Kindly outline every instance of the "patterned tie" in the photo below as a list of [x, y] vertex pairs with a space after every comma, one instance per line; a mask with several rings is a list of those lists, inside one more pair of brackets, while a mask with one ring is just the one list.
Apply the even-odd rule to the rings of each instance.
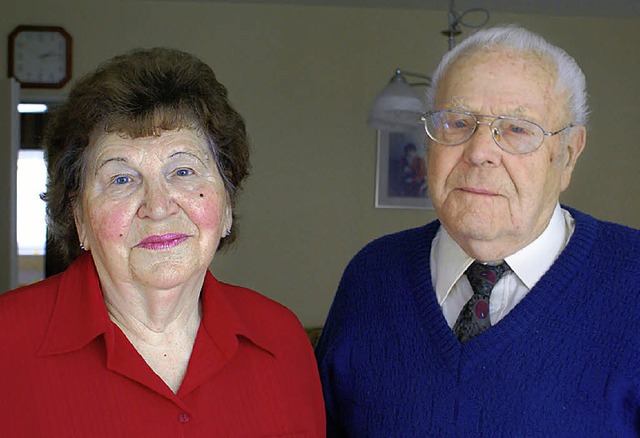
[[510, 268], [507, 263], [503, 262], [497, 265], [485, 265], [475, 261], [466, 271], [466, 275], [472, 287], [474, 293], [462, 309], [454, 326], [453, 330], [459, 340], [463, 343], [478, 335], [491, 326], [489, 314], [489, 305], [490, 295], [493, 288], [498, 281]]

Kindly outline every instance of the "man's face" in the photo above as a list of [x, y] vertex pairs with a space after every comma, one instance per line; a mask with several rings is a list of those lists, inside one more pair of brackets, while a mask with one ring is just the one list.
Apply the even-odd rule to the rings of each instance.
[[[456, 146], [446, 146], [430, 141], [427, 168], [430, 194], [439, 219], [452, 237], [470, 256], [483, 261], [498, 260], [514, 253], [536, 239], [546, 228], [561, 193], [568, 185], [574, 164], [584, 145], [584, 129], [578, 126], [566, 151], [560, 143], [560, 135], [546, 137], [542, 145], [534, 152], [523, 155], [512, 155], [500, 149], [493, 139], [488, 126], [479, 124], [476, 131], [466, 142]], [[478, 52], [465, 56], [452, 64], [438, 86], [436, 94], [435, 109], [456, 109], [478, 114], [512, 116], [536, 122], [547, 131], [555, 131], [569, 124], [565, 109], [566, 98], [555, 91], [555, 71], [551, 65], [540, 57], [501, 50]], [[485, 123], [494, 119], [479, 119]]]

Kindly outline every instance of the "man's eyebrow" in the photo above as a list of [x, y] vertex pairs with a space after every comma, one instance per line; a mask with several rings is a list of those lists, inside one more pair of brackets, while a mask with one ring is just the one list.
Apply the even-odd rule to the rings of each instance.
[[520, 117], [526, 116], [528, 113], [528, 107], [524, 106], [523, 104], [512, 109], [508, 109], [507, 112], [511, 115], [517, 116]]
[[[520, 105], [513, 108], [506, 107], [499, 112], [499, 114], [492, 114], [497, 116], [502, 115], [502, 116], [521, 117], [526, 117], [528, 114], [528, 110], [529, 108], [525, 105]], [[474, 112], [472, 108], [468, 107], [465, 103], [463, 98], [459, 98], [454, 96], [450, 100], [450, 109], [458, 110], [466, 112]]]
[[463, 98], [458, 98], [460, 97], [453, 96], [450, 100], [450, 109], [460, 110], [464, 111], [469, 112], [471, 111], [470, 107], [466, 106]]

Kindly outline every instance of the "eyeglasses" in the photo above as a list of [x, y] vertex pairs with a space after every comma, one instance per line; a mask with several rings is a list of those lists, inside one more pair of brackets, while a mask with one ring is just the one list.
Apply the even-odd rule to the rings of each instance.
[[[424, 123], [426, 132], [433, 141], [444, 145], [453, 146], [462, 144], [471, 137], [480, 124], [489, 126], [492, 137], [496, 144], [503, 150], [509, 153], [519, 155], [533, 152], [543, 143], [545, 136], [553, 136], [576, 125], [572, 123], [554, 132], [547, 132], [538, 124], [527, 120], [511, 117], [474, 114], [466, 112], [453, 110], [440, 110], [425, 113], [421, 118]], [[492, 118], [492, 122], [484, 122], [477, 119], [480, 118]]]

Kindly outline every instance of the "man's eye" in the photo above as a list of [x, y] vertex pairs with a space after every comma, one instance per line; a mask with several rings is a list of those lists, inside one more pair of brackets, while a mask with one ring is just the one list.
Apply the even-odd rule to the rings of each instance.
[[534, 134], [533, 130], [529, 127], [524, 125], [515, 124], [511, 124], [505, 127], [506, 129], [503, 128], [503, 131], [513, 134], [527, 136], [533, 136]]
[[460, 129], [467, 128], [469, 125], [469, 121], [465, 119], [453, 119], [448, 121], [447, 120], [446, 127], [448, 129]]
[[118, 176], [114, 179], [114, 183], [117, 185], [122, 185], [126, 184], [131, 181], [131, 178], [127, 176]]
[[193, 174], [193, 171], [190, 169], [185, 168], [181, 168], [176, 170], [175, 174], [180, 177], [189, 176]]

